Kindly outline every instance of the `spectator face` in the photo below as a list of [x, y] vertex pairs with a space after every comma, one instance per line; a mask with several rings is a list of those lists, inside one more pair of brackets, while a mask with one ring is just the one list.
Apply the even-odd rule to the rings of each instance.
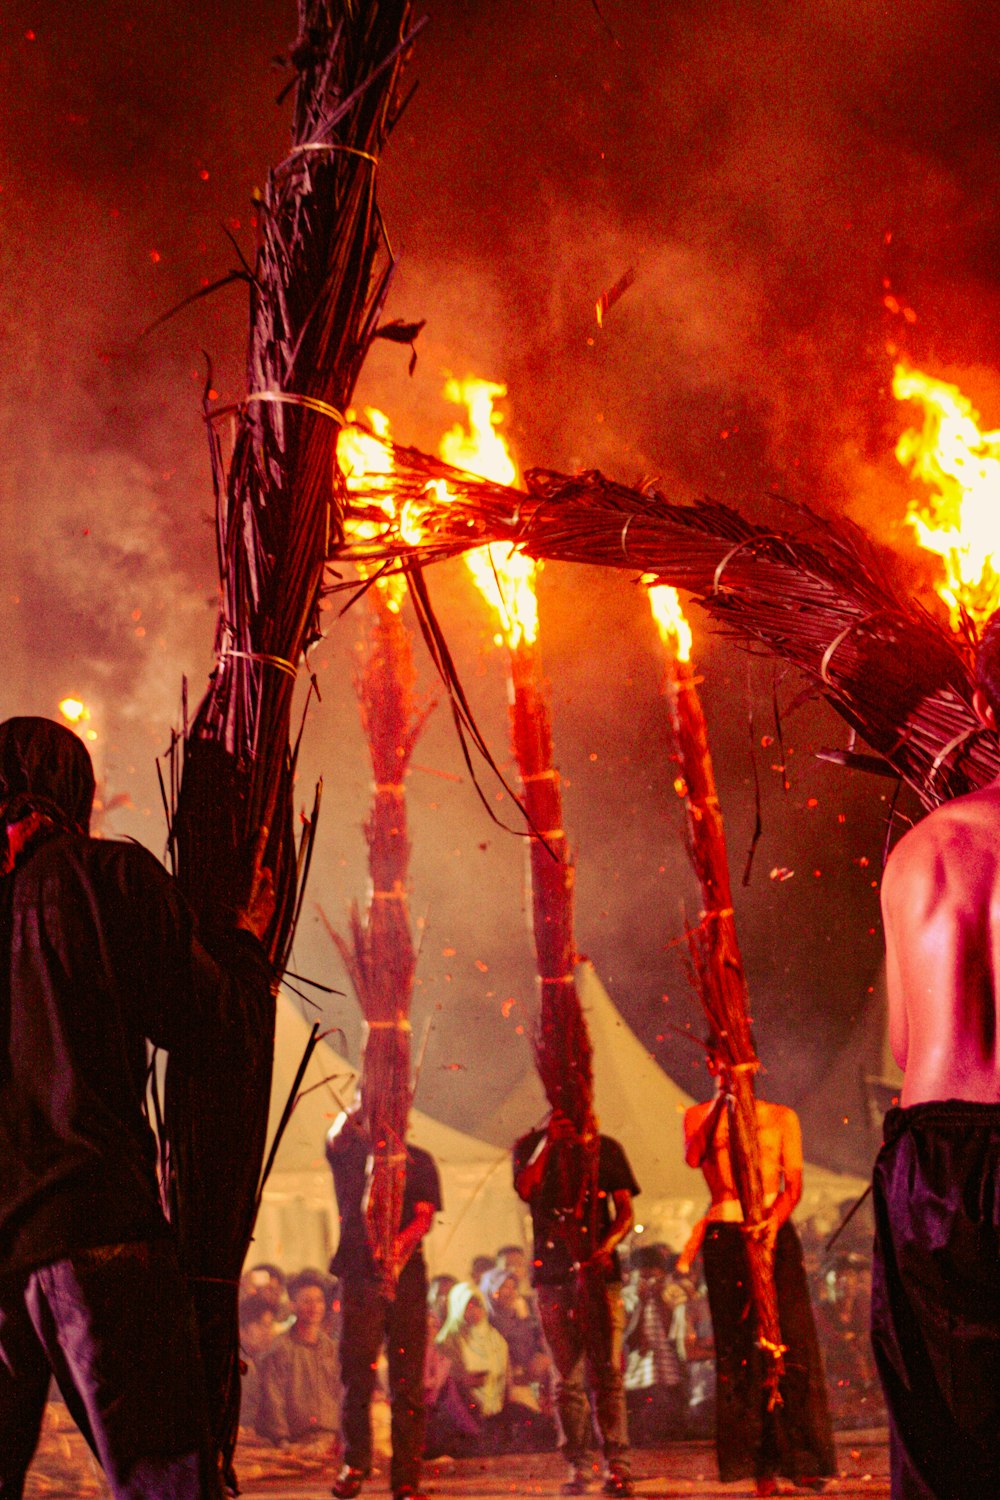
[[448, 1295], [451, 1289], [456, 1283], [456, 1279], [446, 1275], [440, 1275], [432, 1281], [428, 1298], [430, 1306], [440, 1326], [445, 1322], [447, 1315]]
[[516, 1276], [512, 1273], [500, 1285], [493, 1294], [492, 1300], [501, 1311], [509, 1311], [516, 1303], [518, 1296], [518, 1284]]
[[321, 1327], [326, 1315], [327, 1307], [325, 1295], [318, 1286], [308, 1285], [298, 1289], [293, 1300], [293, 1309], [297, 1324], [303, 1328], [314, 1329]]
[[241, 1343], [246, 1353], [252, 1358], [257, 1358], [269, 1348], [274, 1336], [274, 1315], [272, 1309], [266, 1308], [258, 1318], [244, 1325], [241, 1329]]
[[477, 1297], [471, 1297], [465, 1310], [464, 1319], [467, 1326], [473, 1327], [484, 1321], [487, 1316], [486, 1310]]

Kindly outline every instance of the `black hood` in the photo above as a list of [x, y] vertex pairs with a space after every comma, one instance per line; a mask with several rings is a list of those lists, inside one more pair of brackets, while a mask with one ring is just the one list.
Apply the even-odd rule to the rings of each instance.
[[53, 806], [84, 832], [88, 831], [95, 790], [95, 778], [90, 755], [79, 737], [55, 721], [33, 717], [15, 717], [0, 724], [0, 805], [13, 801], [39, 799]]

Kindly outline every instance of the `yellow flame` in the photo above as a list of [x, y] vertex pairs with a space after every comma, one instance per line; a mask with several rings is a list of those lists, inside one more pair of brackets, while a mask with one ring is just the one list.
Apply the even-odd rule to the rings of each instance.
[[931, 489], [927, 502], [911, 500], [907, 515], [922, 547], [941, 557], [946, 577], [935, 588], [949, 610], [952, 626], [959, 626], [962, 606], [980, 624], [1000, 605], [1000, 575], [993, 561], [1000, 532], [1000, 431], [982, 432], [978, 425], [979, 415], [958, 388], [898, 364], [894, 372], [893, 392], [897, 399], [913, 401], [923, 407], [923, 427], [906, 430], [895, 447], [898, 460]]
[[656, 584], [656, 574], [643, 574], [640, 581], [647, 584], [650, 607], [662, 640], [672, 651], [680, 662], [690, 662], [692, 642], [691, 628], [682, 610], [677, 590], [668, 585]]
[[[365, 408], [364, 415], [371, 432], [355, 424], [355, 413], [347, 411], [348, 424], [340, 429], [337, 442], [336, 459], [349, 493], [364, 491], [366, 500], [384, 515], [385, 523], [396, 523], [406, 540], [412, 544], [419, 539], [419, 531], [406, 505], [398, 518], [391, 486], [394, 464], [390, 445], [391, 431], [388, 417], [377, 408]], [[405, 577], [399, 571], [382, 573], [376, 580], [376, 585], [387, 607], [394, 613], [400, 612], [406, 589]], [[354, 518], [350, 523], [350, 530], [356, 538], [369, 539], [380, 535], [386, 527], [377, 519]], [[362, 577], [368, 576], [369, 570], [359, 564]]]
[[506, 386], [481, 379], [471, 378], [463, 381], [449, 379], [445, 387], [445, 399], [457, 405], [465, 405], [468, 417], [468, 429], [460, 421], [443, 436], [439, 450], [441, 457], [452, 465], [505, 485], [513, 484], [517, 471], [506, 444], [497, 430], [503, 419], [494, 409], [494, 399], [506, 396]]
[[[507, 394], [505, 385], [474, 378], [462, 381], [450, 379], [445, 386], [445, 398], [454, 403], [466, 406], [468, 427], [459, 422], [443, 436], [439, 448], [440, 456], [451, 465], [505, 485], [514, 484], [518, 474], [505, 441], [497, 430], [503, 419], [494, 409], [494, 400]], [[500, 617], [503, 635], [511, 648], [537, 641], [538, 617], [535, 581], [540, 565], [508, 543], [497, 543], [465, 553], [466, 562], [481, 592]], [[447, 498], [447, 486], [437, 485], [437, 492], [440, 499]]]
[[85, 704], [81, 700], [68, 696], [59, 702], [59, 711], [69, 724], [78, 725], [90, 716]]

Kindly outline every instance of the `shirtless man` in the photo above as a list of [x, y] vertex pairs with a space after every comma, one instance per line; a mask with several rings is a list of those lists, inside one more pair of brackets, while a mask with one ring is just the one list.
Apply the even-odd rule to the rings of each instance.
[[[872, 1301], [873, 1345], [890, 1415], [892, 1500], [1000, 1496], [1000, 1069], [997, 978], [1000, 968], [1000, 781], [983, 789], [937, 808], [900, 840], [886, 867], [882, 888], [891, 1048], [905, 1074], [900, 1107], [888, 1111], [873, 1184], [876, 1225]], [[978, 655], [975, 706], [984, 728], [995, 733], [1000, 713], [1000, 614], [994, 614], [984, 632]]]
[[767, 1215], [757, 1233], [774, 1254], [774, 1273], [782, 1338], [787, 1347], [781, 1390], [784, 1405], [768, 1412], [762, 1352], [756, 1347], [754, 1319], [746, 1317], [750, 1283], [742, 1215], [731, 1161], [728, 1108], [730, 1082], [722, 1056], [710, 1047], [707, 1065], [716, 1078], [716, 1100], [690, 1107], [684, 1116], [685, 1158], [689, 1166], [702, 1169], [712, 1197], [704, 1222], [703, 1252], [715, 1344], [717, 1372], [717, 1458], [722, 1482], [753, 1475], [758, 1495], [778, 1494], [777, 1473], [786, 1474], [804, 1489], [820, 1490], [836, 1467], [822, 1368], [798, 1237], [789, 1219], [802, 1193], [802, 1146], [799, 1119], [792, 1109], [758, 1099], [757, 1110], [762, 1175]]

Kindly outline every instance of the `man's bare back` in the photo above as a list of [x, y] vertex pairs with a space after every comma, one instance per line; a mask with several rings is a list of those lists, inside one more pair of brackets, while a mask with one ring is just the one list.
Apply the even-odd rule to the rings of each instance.
[[997, 977], [1000, 973], [1000, 784], [995, 784], [933, 810], [900, 841], [887, 863], [882, 885], [882, 907], [885, 932], [890, 1039], [893, 1055], [905, 1074], [901, 1102], [904, 1106], [947, 1099], [1000, 1103]]

